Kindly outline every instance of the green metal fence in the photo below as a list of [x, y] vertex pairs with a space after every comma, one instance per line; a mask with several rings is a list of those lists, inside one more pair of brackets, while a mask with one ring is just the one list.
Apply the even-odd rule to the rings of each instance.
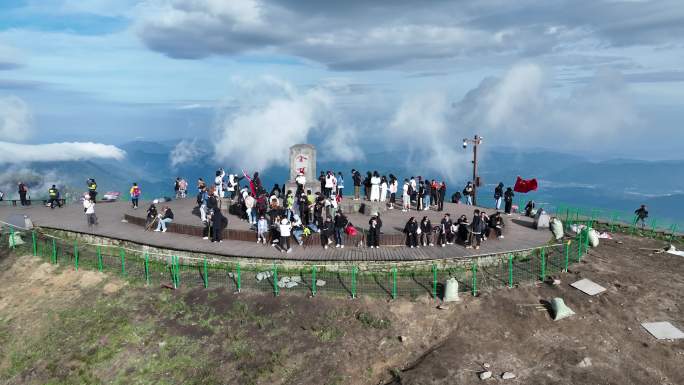
[[236, 292], [253, 290], [270, 293], [277, 296], [298, 293], [310, 295], [334, 295], [355, 298], [363, 295], [395, 298], [415, 298], [426, 295], [436, 299], [442, 296], [444, 282], [454, 276], [459, 283], [459, 291], [476, 295], [480, 292], [541, 281], [568, 269], [570, 265], [580, 261], [588, 247], [588, 230], [583, 230], [571, 241], [512, 253], [481, 256], [459, 262], [436, 261], [420, 265], [388, 264], [378, 267], [349, 264], [340, 265], [308, 264], [295, 267], [282, 263], [241, 263], [210, 255], [200, 258], [158, 254], [111, 245], [86, 243], [57, 238], [38, 229], [31, 231], [20, 231], [12, 227], [3, 227], [0, 250], [21, 255], [29, 254], [40, 257], [46, 262], [76, 269], [95, 270], [117, 275], [124, 279], [144, 285], [152, 286], [222, 288]]

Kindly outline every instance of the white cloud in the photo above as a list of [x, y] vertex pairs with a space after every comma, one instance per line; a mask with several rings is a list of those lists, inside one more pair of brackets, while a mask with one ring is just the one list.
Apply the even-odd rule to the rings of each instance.
[[32, 121], [32, 114], [27, 104], [21, 98], [14, 96], [0, 98], [0, 140], [23, 141], [29, 138], [32, 133], [31, 127]]
[[288, 160], [288, 148], [294, 144], [305, 143], [309, 140], [312, 133], [320, 134], [324, 142], [325, 157], [331, 159], [342, 158], [347, 159], [362, 151], [357, 147], [355, 132], [345, 132], [349, 127], [341, 123], [342, 118], [334, 110], [334, 96], [324, 87], [315, 87], [300, 91], [290, 83], [271, 77], [266, 77], [255, 83], [238, 80], [238, 86], [242, 88], [241, 99], [233, 102], [239, 107], [227, 113], [219, 122], [219, 138], [215, 143], [214, 150], [217, 160], [226, 162], [233, 166], [243, 166], [250, 169], [261, 170], [274, 165], [286, 165]]
[[73, 142], [42, 144], [21, 144], [5, 142], [0, 142], [0, 164], [16, 164], [36, 162], [44, 162], [65, 161], [86, 160], [98, 158], [103, 158], [119, 160], [125, 158], [125, 152], [115, 146], [88, 142]]
[[199, 157], [205, 154], [207, 152], [201, 148], [197, 140], [198, 139], [183, 139], [176, 145], [169, 155], [171, 167], [174, 168], [181, 164], [182, 164], [194, 161]]
[[30, 196], [35, 198], [47, 195], [48, 189], [54, 184], [61, 188], [60, 182], [65, 179], [61, 177], [53, 170], [49, 170], [41, 172], [25, 167], [18, 165], [12, 165], [6, 167], [0, 175], [0, 191], [5, 192], [5, 199], [19, 199], [18, 192], [18, 182], [22, 182], [28, 186]]

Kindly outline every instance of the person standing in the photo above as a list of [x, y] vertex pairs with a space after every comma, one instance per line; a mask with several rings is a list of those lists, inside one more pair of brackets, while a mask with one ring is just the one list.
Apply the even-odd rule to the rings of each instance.
[[331, 197], [336, 183], [336, 179], [334, 174], [330, 171], [329, 170], [326, 174], [325, 179], [325, 194], [326, 198], [330, 198]]
[[58, 190], [54, 184], [53, 184], [51, 188], [48, 190], [50, 209], [54, 209], [56, 205], [61, 208], [62, 206], [60, 200], [60, 194]]
[[380, 200], [380, 187], [381, 179], [377, 171], [374, 171], [370, 181], [371, 185], [371, 189], [370, 200], [376, 202]]
[[432, 203], [431, 201], [432, 193], [432, 183], [428, 180], [426, 179], [424, 184], [423, 205], [423, 209], [425, 210], [429, 210]]
[[415, 217], [410, 217], [404, 228], [404, 232], [406, 235], [406, 246], [413, 248], [418, 247], [418, 231], [419, 227], [417, 221], [416, 223]]
[[382, 222], [379, 217], [378, 213], [375, 213], [369, 221], [368, 242], [370, 248], [378, 248], [379, 244], [380, 230], [382, 226]]
[[348, 220], [344, 214], [339, 211], [337, 211], [335, 215], [334, 222], [336, 248], [344, 248], [344, 244], [342, 238], [342, 234], [348, 224]]
[[90, 179], [89, 179], [87, 184], [90, 196], [93, 203], [96, 203], [97, 189], [97, 185], [94, 179], [92, 178]]
[[180, 183], [181, 179], [182, 178], [178, 177], [175, 179], [174, 186], [175, 199], [180, 199], [181, 195], [180, 190]]
[[90, 194], [85, 194], [83, 201], [84, 211], [86, 216], [86, 220], [89, 227], [94, 226], [98, 224], [97, 218], [95, 212], [95, 203], [91, 198]]
[[352, 170], [352, 176], [354, 188], [354, 200], [360, 200], [360, 189], [362, 181], [361, 175], [360, 174], [357, 170], [353, 169]]
[[448, 213], [444, 215], [444, 216], [440, 223], [438, 244], [442, 247], [445, 247], [446, 244], [451, 244], [451, 232], [452, 222]]
[[466, 201], [466, 205], [472, 205], [473, 201], [472, 200], [473, 187], [472, 182], [469, 181], [463, 190], [463, 196], [465, 197]]
[[382, 175], [381, 179], [380, 192], [380, 202], [386, 202], [387, 198], [388, 187], [388, 183], [386, 177]]
[[410, 200], [412, 203], [416, 202], [417, 182], [414, 176], [411, 176], [410, 181], [410, 188], [409, 190]]
[[225, 172], [222, 167], [220, 169], [216, 171], [216, 174], [214, 182], [214, 187], [218, 198], [223, 198], [223, 188], [224, 182]]
[[325, 188], [326, 180], [326, 176], [324, 172], [322, 171], [321, 171], [318, 179], [320, 184], [320, 192], [325, 195], [326, 190]]
[[133, 183], [133, 184], [130, 190], [130, 194], [132, 206], [133, 210], [138, 208], [139, 198], [141, 194], [141, 191], [137, 183]]
[[[246, 214], [250, 225], [256, 223], [256, 211], [255, 207], [257, 202], [250, 191], [245, 199]], [[290, 205], [291, 192], [288, 195], [288, 205]], [[292, 210], [292, 206], [288, 206], [288, 210]]]
[[340, 171], [337, 176], [337, 190], [336, 195], [340, 196], [341, 197], [343, 196], [344, 184], [344, 180], [342, 172]]
[[471, 223], [471, 239], [470, 246], [466, 247], [472, 247], [477, 250], [480, 246], [483, 237], [483, 233], [487, 227], [487, 222], [483, 218], [481, 214], [479, 209], [475, 209], [473, 219]]
[[420, 223], [421, 234], [420, 235], [420, 243], [424, 246], [434, 246], [432, 239], [432, 234], [433, 228], [430, 219], [426, 216], [424, 216]]
[[646, 218], [648, 218], [649, 214], [646, 206], [642, 204], [638, 209], [634, 211], [634, 212], [636, 216], [635, 221], [635, 226], [638, 222], [642, 222], [641, 223], [642, 230], [646, 225], [645, 222]]
[[332, 243], [332, 238], [334, 231], [334, 223], [330, 217], [327, 217], [324, 221], [322, 226], [320, 229], [320, 237], [321, 245], [324, 249], [328, 249], [328, 245]]
[[187, 181], [183, 178], [181, 178], [179, 184], [179, 190], [180, 198], [182, 199], [186, 198], [187, 194], [187, 189], [188, 185]]
[[512, 206], [513, 202], [514, 193], [511, 187], [508, 187], [505, 192], [504, 194], [504, 198], [505, 214], [507, 215], [511, 215]]
[[394, 205], [396, 204], [396, 196], [398, 189], [398, 182], [396, 177], [392, 174], [390, 174], [389, 190], [390, 196], [390, 205], [389, 209], [394, 209]]
[[224, 222], [224, 217], [220, 209], [217, 207], [212, 210], [211, 219], [211, 234], [212, 232], [211, 242], [218, 242], [218, 243], [222, 242], [222, 234], [224, 226], [225, 220]]
[[445, 181], [442, 181], [440, 185], [439, 184], [438, 195], [438, 211], [443, 211], [443, 207], [447, 188]]
[[504, 185], [501, 181], [495, 189], [494, 193], [495, 205], [497, 211], [500, 210], [504, 192], [503, 187], [504, 189]]
[[416, 196], [416, 209], [419, 211], [423, 210], [424, 206], [424, 202], [423, 197], [424, 199], [425, 188], [424, 183], [421, 179], [418, 184], [418, 190]]
[[291, 253], [292, 250], [290, 246], [290, 240], [291, 232], [292, 228], [290, 223], [287, 218], [282, 218], [279, 225], [280, 240], [279, 245], [281, 249], [281, 252]]
[[403, 206], [402, 211], [405, 212], [410, 211], [411, 203], [410, 189], [411, 189], [410, 183], [408, 179], [404, 180], [403, 188], [403, 192], [402, 196], [403, 202]]
[[371, 199], [371, 188], [372, 184], [371, 182], [372, 176], [372, 172], [368, 171], [366, 177], [363, 182], [364, 188], [364, 193], [366, 201]]

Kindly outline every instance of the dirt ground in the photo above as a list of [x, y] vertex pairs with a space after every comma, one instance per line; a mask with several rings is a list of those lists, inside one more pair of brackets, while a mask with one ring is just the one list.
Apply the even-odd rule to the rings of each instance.
[[[561, 285], [540, 284], [466, 296], [446, 310], [436, 309], [436, 302], [426, 297], [411, 301], [387, 301], [383, 299], [309, 298], [298, 293], [276, 297], [260, 293], [233, 293], [222, 290], [144, 288], [101, 273], [53, 266], [33, 257], [0, 257], [0, 383], [7, 384], [387, 384], [465, 384], [486, 383], [535, 384], [684, 384], [684, 341], [658, 341], [640, 327], [640, 322], [667, 321], [684, 330], [684, 257], [638, 249], [662, 247], [663, 242], [620, 236], [615, 241], [605, 241], [566, 274], [560, 275]], [[577, 315], [555, 322], [540, 302], [561, 296]], [[593, 298], [567, 285], [581, 278], [589, 278], [608, 289]], [[486, 362], [494, 376], [483, 382], [478, 376]], [[515, 373], [516, 379], [501, 380], [504, 371]]]

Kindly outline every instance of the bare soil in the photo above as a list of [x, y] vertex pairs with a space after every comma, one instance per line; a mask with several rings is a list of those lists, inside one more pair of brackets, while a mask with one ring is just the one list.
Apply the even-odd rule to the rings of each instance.
[[[254, 292], [232, 293], [224, 290], [144, 288], [101, 273], [54, 266], [32, 257], [0, 257], [0, 384], [80, 384], [84, 383], [161, 384], [466, 384], [503, 382], [513, 384], [684, 384], [684, 341], [658, 341], [639, 326], [642, 321], [669, 321], [684, 329], [684, 257], [639, 249], [665, 246], [662, 242], [618, 235], [615, 241], [604, 241], [566, 274], [559, 275], [560, 286], [543, 283], [467, 296], [442, 311], [435, 301], [426, 297], [411, 301], [309, 297], [299, 294], [275, 296]], [[555, 322], [543, 302], [560, 296], [577, 315]], [[568, 285], [585, 277], [609, 289], [592, 298]], [[494, 377], [482, 382], [477, 376], [487, 363]], [[500, 380], [504, 371], [514, 372], [516, 379]]]

